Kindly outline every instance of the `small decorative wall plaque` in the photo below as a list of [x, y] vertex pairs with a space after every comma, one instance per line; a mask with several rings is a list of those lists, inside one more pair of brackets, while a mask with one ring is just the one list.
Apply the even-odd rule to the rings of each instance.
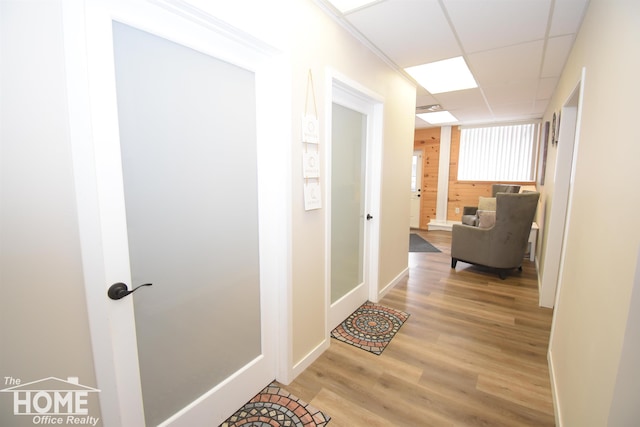
[[321, 200], [321, 191], [319, 182], [315, 181], [311, 181], [305, 182], [304, 187], [304, 198], [305, 210], [309, 211], [310, 210], [319, 209], [322, 207]]

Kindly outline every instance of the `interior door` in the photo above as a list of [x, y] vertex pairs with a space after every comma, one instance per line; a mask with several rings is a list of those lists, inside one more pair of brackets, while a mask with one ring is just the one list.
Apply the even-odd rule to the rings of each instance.
[[366, 155], [366, 139], [367, 115], [338, 104], [334, 103], [332, 107], [331, 172], [331, 304], [335, 303], [364, 283], [364, 257], [366, 209], [365, 191]]
[[[74, 6], [65, 11], [66, 22], [80, 32], [86, 29], [86, 48], [69, 38], [70, 102], [75, 170], [89, 316], [104, 425], [217, 425], [276, 377], [275, 339], [278, 283], [286, 269], [286, 248], [277, 234], [284, 212], [270, 206], [283, 195], [274, 189], [283, 165], [259, 148], [281, 137], [277, 129], [264, 126], [258, 131], [261, 113], [277, 122], [278, 116], [269, 116], [271, 93], [265, 80], [265, 56], [254, 48], [225, 38], [187, 15], [144, 2], [95, 2], [87, 5], [85, 21], [77, 16], [86, 12]], [[121, 299], [108, 299], [107, 288], [117, 281], [133, 286], [152, 283]], [[278, 143], [271, 148], [280, 156]]]
[[[255, 100], [254, 73], [183, 46], [117, 22], [114, 26], [114, 50], [127, 227], [132, 285], [152, 282], [153, 286], [135, 294], [134, 308], [141, 379], [146, 422], [155, 425], [165, 420], [259, 356], [261, 351], [260, 294]], [[255, 391], [266, 385], [259, 382]]]
[[372, 177], [376, 163], [372, 155], [375, 145], [376, 124], [381, 120], [375, 113], [375, 102], [343, 84], [334, 81], [333, 101], [331, 105], [330, 177], [330, 195], [329, 208], [330, 214], [329, 259], [329, 326], [331, 330], [368, 299], [377, 301], [377, 277], [370, 273], [378, 267], [375, 258], [378, 249], [375, 245], [377, 228], [375, 203], [371, 202], [377, 193]]
[[411, 180], [410, 203], [410, 228], [420, 228], [421, 195], [422, 179], [422, 158], [423, 154], [421, 150], [417, 150], [413, 152], [412, 161], [412, 173]]

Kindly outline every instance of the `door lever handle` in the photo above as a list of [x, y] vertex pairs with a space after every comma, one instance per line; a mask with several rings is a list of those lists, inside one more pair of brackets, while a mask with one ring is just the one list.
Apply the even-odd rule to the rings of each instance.
[[366, 219], [369, 220], [373, 219], [373, 216], [369, 214], [367, 214]]
[[130, 290], [129, 290], [127, 285], [123, 283], [118, 282], [113, 284], [108, 290], [108, 297], [113, 300], [117, 300], [121, 299], [130, 294], [141, 287], [146, 286], [151, 286], [152, 283], [143, 284], [136, 287]]

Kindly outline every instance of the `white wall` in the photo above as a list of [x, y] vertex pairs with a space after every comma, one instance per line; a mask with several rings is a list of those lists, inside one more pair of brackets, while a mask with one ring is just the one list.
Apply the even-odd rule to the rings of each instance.
[[[638, 114], [637, 95], [640, 91], [640, 56], [636, 54], [640, 40], [640, 3], [633, 0], [592, 0], [553, 99], [543, 119], [550, 121], [554, 110], [558, 112], [580, 79], [581, 68], [586, 67], [579, 146], [566, 244], [566, 253], [555, 313], [550, 353], [560, 426], [606, 426], [618, 376], [637, 375], [638, 365], [620, 364], [627, 319], [631, 309], [630, 301], [640, 239], [640, 228], [636, 227], [632, 217], [640, 208], [638, 161], [640, 157], [640, 131], [636, 124]], [[556, 147], [549, 148], [547, 183], [541, 190], [548, 204], [554, 183], [548, 181], [554, 175]], [[637, 336], [639, 325], [631, 325]]]
[[636, 424], [640, 418], [640, 407], [637, 400], [640, 395], [640, 369], [636, 369], [640, 358], [640, 253], [639, 249], [636, 265], [636, 273], [632, 293], [624, 340], [618, 372], [608, 420], [608, 426], [627, 426]]
[[[59, 3], [55, 1], [39, 1], [25, 2], [3, 0], [0, 4], [1, 58], [1, 105], [0, 280], [0, 390], [15, 384], [6, 384], [5, 377], [19, 378], [24, 383], [54, 376], [59, 378], [78, 377], [81, 384], [96, 387], [94, 375], [83, 282], [67, 122], [64, 59]], [[7, 426], [33, 425], [31, 417], [13, 417], [11, 393], [0, 393], [0, 425]], [[92, 400], [89, 407], [91, 415], [100, 417], [99, 406]]]
[[[293, 192], [293, 262], [294, 332], [293, 359], [295, 364], [325, 340], [324, 308], [320, 301], [324, 301], [325, 272], [325, 220], [326, 210], [303, 211], [301, 167], [302, 144], [298, 144], [300, 131], [298, 118], [303, 114], [308, 72], [310, 68], [314, 78], [316, 98], [322, 130], [327, 112], [323, 110], [330, 88], [326, 84], [326, 72], [329, 67], [355, 81], [384, 98], [384, 120], [381, 212], [372, 214], [381, 224], [381, 236], [379, 260], [379, 287], [383, 288], [407, 267], [410, 172], [413, 141], [415, 87], [370, 52], [312, 3], [296, 2], [297, 10], [293, 15], [298, 18], [292, 32], [293, 43], [291, 47], [293, 86], [293, 140], [292, 144], [294, 185]], [[321, 142], [329, 137], [322, 132]], [[321, 174], [328, 173], [323, 167]]]

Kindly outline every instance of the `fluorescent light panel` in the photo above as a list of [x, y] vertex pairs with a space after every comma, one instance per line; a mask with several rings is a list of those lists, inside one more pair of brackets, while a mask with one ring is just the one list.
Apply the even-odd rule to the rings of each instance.
[[380, 0], [329, 0], [330, 3], [344, 14], [348, 12], [366, 5], [372, 3], [379, 1]]
[[440, 124], [457, 122], [459, 120], [450, 113], [451, 112], [445, 111], [437, 111], [439, 112], [426, 113], [416, 114], [419, 118], [430, 124]]
[[466, 63], [462, 57], [456, 57], [449, 59], [435, 62], [406, 68], [405, 71], [410, 75], [422, 86], [432, 94], [436, 94], [441, 93], [473, 88], [478, 86]]

